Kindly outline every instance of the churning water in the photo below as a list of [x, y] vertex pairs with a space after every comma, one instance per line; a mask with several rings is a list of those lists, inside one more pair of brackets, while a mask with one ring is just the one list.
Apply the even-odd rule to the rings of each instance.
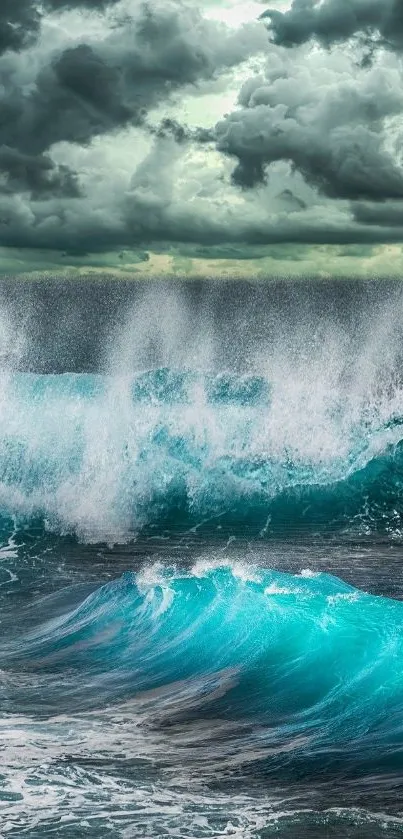
[[0, 836], [111, 837], [369, 837], [403, 836], [402, 784], [403, 754], [403, 373], [403, 288], [396, 283], [165, 284], [72, 283], [2, 286], [0, 401]]

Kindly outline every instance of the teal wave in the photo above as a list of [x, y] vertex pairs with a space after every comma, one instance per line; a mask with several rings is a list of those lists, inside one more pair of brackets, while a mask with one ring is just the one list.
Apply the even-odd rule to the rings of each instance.
[[193, 527], [240, 528], [262, 538], [271, 533], [284, 534], [300, 529], [359, 528], [400, 531], [403, 508], [403, 421], [395, 398], [352, 406], [341, 396], [321, 395], [316, 415], [308, 410], [301, 396], [299, 413], [281, 397], [266, 377], [170, 370], [165, 368], [127, 377], [84, 375], [45, 376], [30, 374], [5, 375], [0, 382], [0, 509], [4, 517], [15, 516], [23, 521], [37, 519], [56, 532], [72, 533], [83, 539], [120, 540], [151, 527], [157, 530]]
[[[227, 719], [244, 727], [252, 723], [270, 771], [290, 754], [335, 763], [343, 750], [343, 760], [358, 765], [376, 755], [379, 768], [384, 757], [389, 767], [402, 761], [403, 735], [402, 719], [403, 701], [403, 603], [366, 594], [327, 574], [288, 574], [244, 567], [197, 566], [189, 573], [155, 567], [139, 575], [127, 572], [122, 578], [101, 587], [70, 609], [65, 605], [59, 616], [43, 624], [43, 603], [36, 604], [39, 623], [28, 633], [0, 646], [0, 665], [27, 671], [62, 674], [59, 691], [79, 708], [81, 704], [117, 703], [130, 699], [139, 713], [145, 709], [152, 718], [169, 714], [170, 722], [193, 718]], [[66, 673], [70, 674], [73, 688], [68, 689]], [[57, 690], [57, 677], [52, 689]]]

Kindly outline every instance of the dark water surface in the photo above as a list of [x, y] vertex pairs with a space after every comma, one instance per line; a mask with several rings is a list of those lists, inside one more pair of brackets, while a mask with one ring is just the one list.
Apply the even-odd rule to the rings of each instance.
[[10, 280], [0, 286], [0, 837], [187, 837], [387, 838], [403, 835], [403, 389], [401, 360], [403, 345], [403, 286], [395, 282], [157, 283], [124, 283], [104, 280], [24, 283]]

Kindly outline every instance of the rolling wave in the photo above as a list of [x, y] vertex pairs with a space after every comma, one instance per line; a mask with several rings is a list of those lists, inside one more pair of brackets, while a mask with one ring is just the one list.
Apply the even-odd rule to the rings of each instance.
[[[123, 836], [262, 836], [402, 836], [403, 677], [402, 600], [401, 572], [403, 473], [402, 297], [400, 288], [322, 284], [238, 284], [209, 288], [130, 285], [114, 309], [112, 284], [105, 285], [103, 306], [98, 306], [101, 285], [86, 287], [78, 307], [63, 306], [62, 290], [51, 283], [56, 306], [49, 317], [25, 302], [0, 315], [0, 579], [1, 827], [8, 835]], [[62, 284], [69, 299], [79, 295], [80, 285]]]
[[[270, 773], [293, 757], [293, 772], [298, 759], [317, 761], [333, 766], [343, 751], [344, 768], [370, 764], [375, 753], [378, 767], [387, 756], [388, 765], [401, 760], [403, 683], [401, 660], [403, 652], [402, 603], [366, 594], [329, 575], [305, 571], [297, 575], [240, 566], [227, 567], [199, 562], [189, 573], [157, 566], [137, 575], [130, 572], [96, 590], [73, 606], [64, 605], [59, 614], [43, 624], [43, 603], [36, 603], [37, 625], [0, 645], [0, 665], [18, 671], [20, 680], [27, 672], [53, 675], [50, 689], [58, 711], [68, 702], [75, 710], [132, 701], [131, 710], [170, 725], [188, 720], [211, 719], [210, 736], [219, 740], [217, 720], [231, 722], [232, 733], [227, 732], [228, 742], [237, 743], [243, 731], [248, 746], [253, 739], [255, 758], [267, 762]], [[198, 737], [195, 727], [193, 748]]]
[[402, 510], [403, 421], [399, 409], [403, 400], [399, 392], [356, 407], [344, 402], [341, 394], [316, 406], [288, 404], [265, 377], [198, 373], [164, 368], [131, 376], [3, 374], [0, 381], [0, 508], [4, 517], [15, 516], [20, 520], [40, 519], [45, 526], [60, 533], [71, 533], [86, 541], [121, 541], [149, 527], [159, 530], [202, 526], [207, 520], [212, 528], [248, 528], [255, 536], [306, 529], [352, 527], [399, 530]]

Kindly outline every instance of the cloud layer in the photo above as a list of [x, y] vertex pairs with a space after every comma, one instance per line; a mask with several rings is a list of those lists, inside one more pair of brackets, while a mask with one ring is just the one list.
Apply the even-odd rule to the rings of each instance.
[[380, 46], [400, 51], [403, 47], [403, 9], [401, 0], [322, 0], [293, 0], [291, 8], [284, 12], [274, 9], [269, 9], [262, 14], [262, 18], [269, 20], [276, 44], [288, 47], [304, 44], [314, 38], [324, 46], [329, 47], [336, 43], [345, 42], [358, 34], [367, 40], [367, 44], [372, 41]]
[[250, 20], [236, 19], [237, 4], [232, 0], [231, 26], [226, 22], [230, 0], [211, 0], [202, 8], [187, 0], [44, 0], [2, 0], [0, 14], [0, 247], [39, 249], [79, 255], [132, 249], [162, 251], [204, 248], [245, 257], [255, 249], [278, 244], [341, 245], [403, 242], [403, 169], [401, 152], [403, 97], [403, 5], [399, 0], [296, 0], [285, 8], [264, 9], [255, 2]]

